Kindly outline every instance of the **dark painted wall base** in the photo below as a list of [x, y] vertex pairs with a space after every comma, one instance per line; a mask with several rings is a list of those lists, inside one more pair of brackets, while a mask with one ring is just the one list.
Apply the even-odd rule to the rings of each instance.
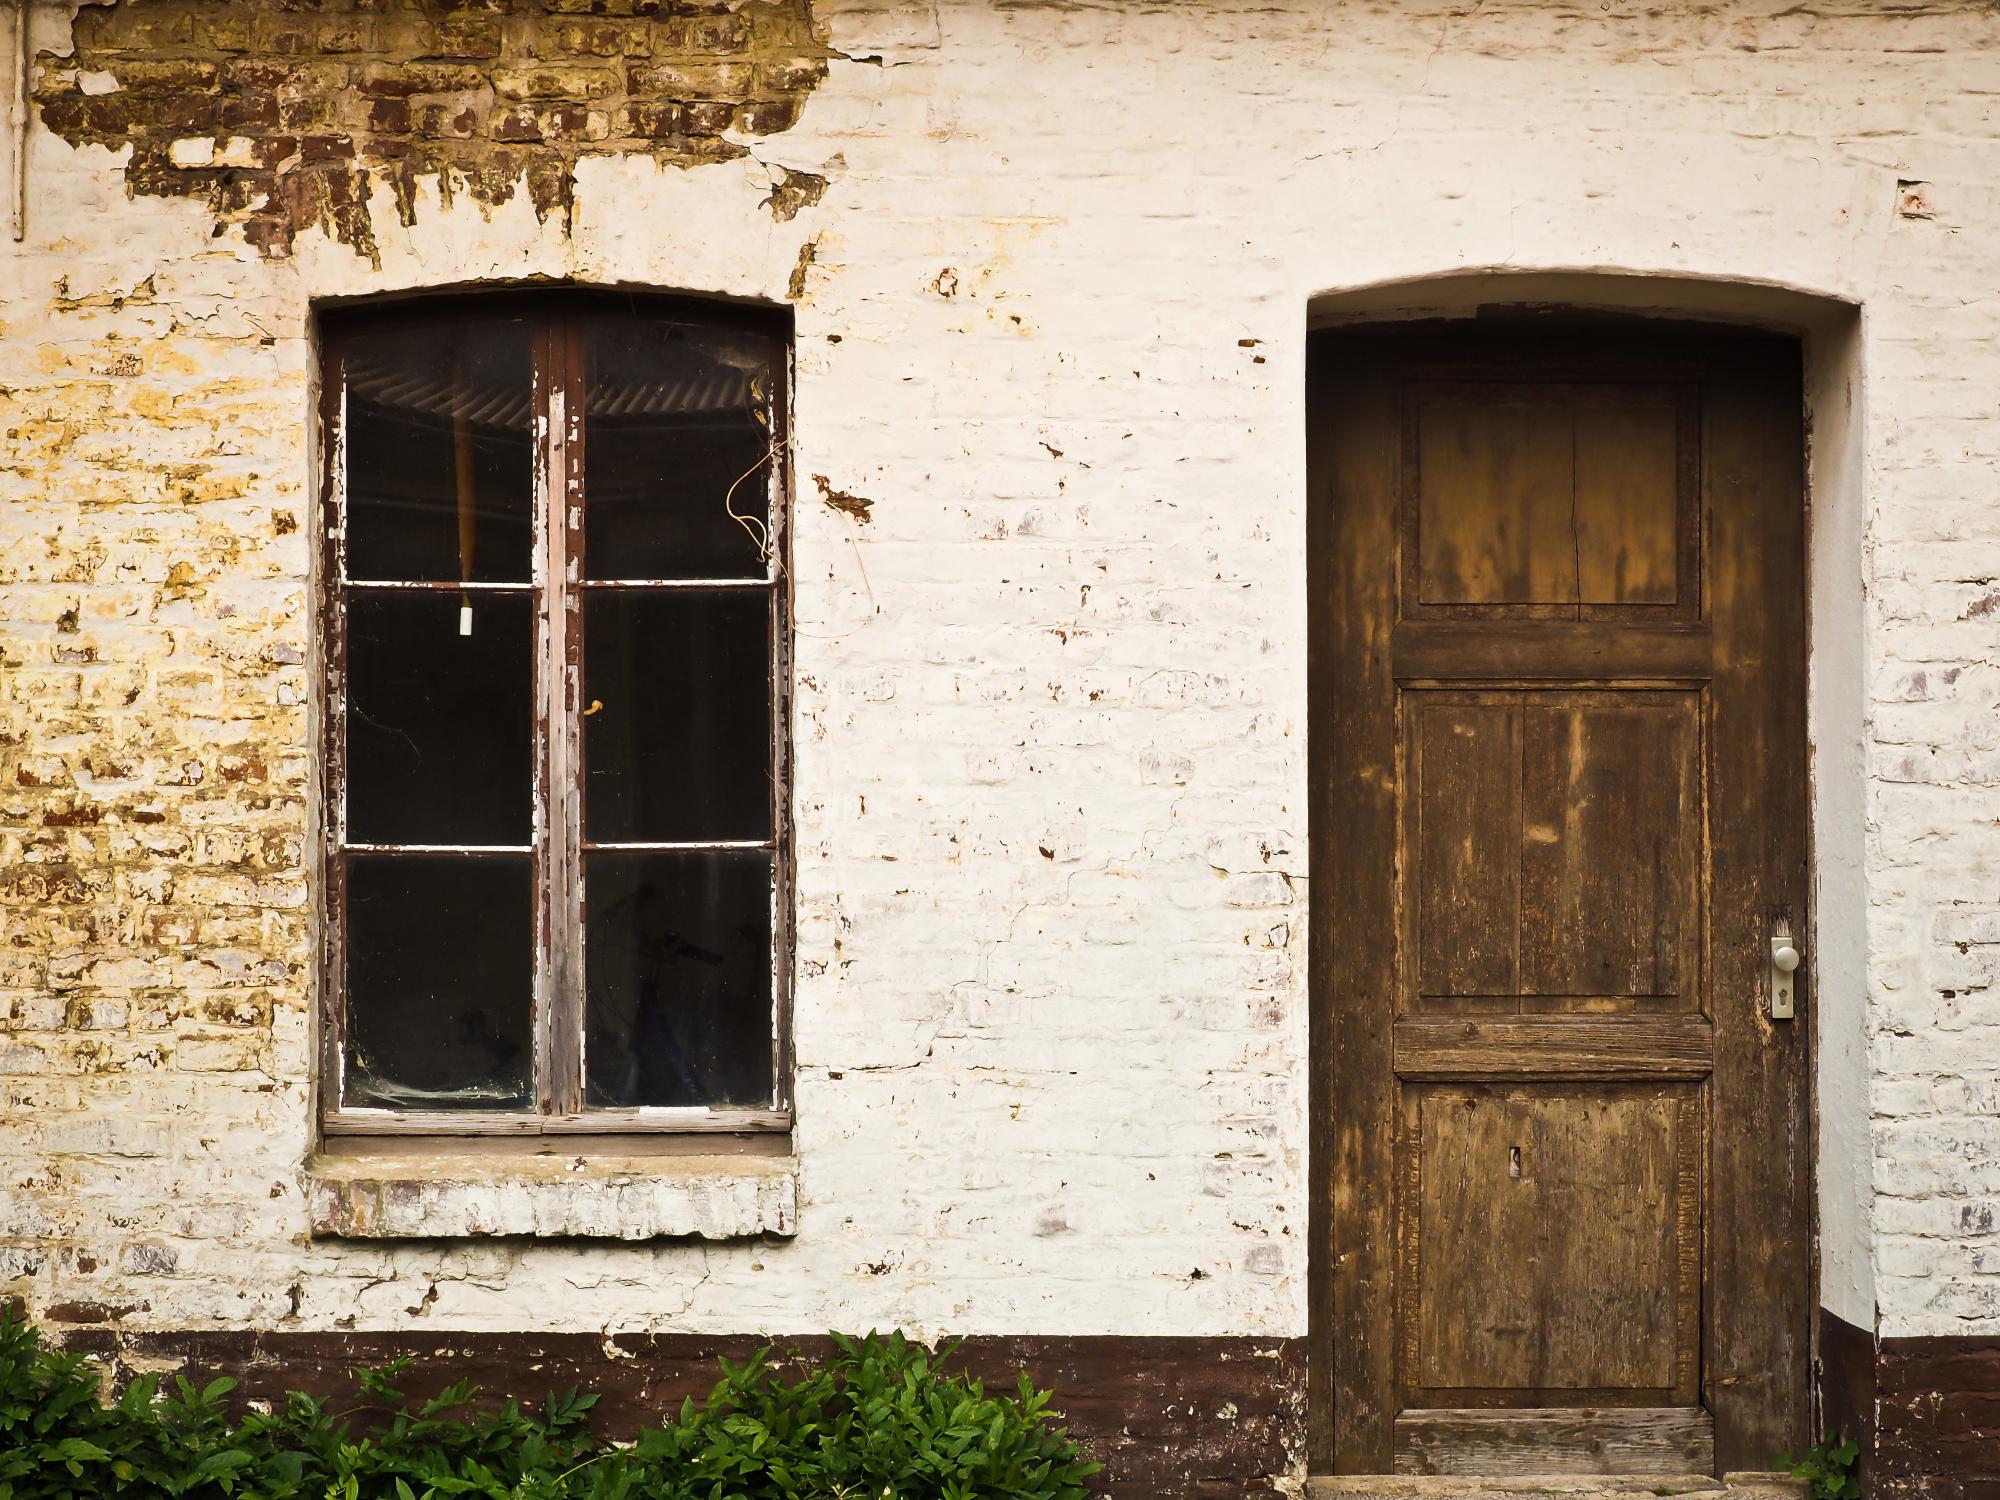
[[2000, 1338], [1944, 1337], [1881, 1338], [1821, 1311], [1821, 1387], [1823, 1427], [1841, 1429], [1861, 1445], [1864, 1494], [1876, 1500], [2000, 1500]]
[[[971, 1338], [963, 1344], [958, 1362], [992, 1386], [1012, 1387], [1021, 1368], [1055, 1395], [1068, 1427], [1107, 1468], [1100, 1480], [1109, 1494], [1134, 1500], [1216, 1500], [1270, 1489], [1274, 1478], [1303, 1469], [1305, 1428], [1305, 1367], [1303, 1340], [1028, 1336]], [[354, 1371], [408, 1354], [418, 1362], [403, 1387], [424, 1396], [461, 1377], [491, 1392], [531, 1397], [573, 1386], [601, 1392], [599, 1428], [619, 1436], [707, 1394], [717, 1379], [716, 1356], [740, 1360], [767, 1341], [759, 1337], [549, 1335], [437, 1332], [394, 1334], [292, 1333], [129, 1333], [102, 1326], [64, 1329], [67, 1347], [127, 1358], [186, 1360], [194, 1373], [233, 1375], [243, 1397], [268, 1397], [288, 1389], [331, 1395], [352, 1392]], [[770, 1341], [812, 1355], [828, 1347], [821, 1338], [779, 1338]]]
[[[1304, 1340], [1088, 1336], [1021, 1336], [968, 1338], [957, 1361], [992, 1385], [1011, 1386], [1019, 1369], [1051, 1387], [1072, 1432], [1107, 1466], [1101, 1484], [1121, 1500], [1216, 1500], [1269, 1491], [1275, 1478], [1304, 1471], [1306, 1421]], [[375, 1334], [284, 1332], [137, 1333], [102, 1324], [59, 1329], [67, 1346], [123, 1359], [187, 1361], [192, 1373], [233, 1375], [244, 1397], [268, 1397], [290, 1388], [331, 1396], [353, 1390], [354, 1371], [408, 1354], [418, 1360], [408, 1386], [425, 1395], [462, 1376], [493, 1392], [528, 1396], [575, 1386], [600, 1391], [599, 1423], [612, 1434], [626, 1434], [713, 1386], [717, 1355], [741, 1360], [767, 1341], [760, 1336], [426, 1333]], [[1880, 1338], [1822, 1312], [1818, 1379], [1822, 1428], [1841, 1428], [1861, 1445], [1865, 1493], [1875, 1500], [2000, 1500], [2000, 1338]], [[771, 1339], [811, 1357], [827, 1348], [823, 1338]]]

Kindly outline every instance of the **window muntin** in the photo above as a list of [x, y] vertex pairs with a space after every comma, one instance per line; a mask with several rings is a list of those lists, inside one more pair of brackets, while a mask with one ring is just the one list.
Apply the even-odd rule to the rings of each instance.
[[785, 1045], [787, 619], [783, 546], [785, 329], [769, 315], [685, 302], [580, 293], [527, 298], [472, 297], [328, 317], [326, 377], [329, 467], [326, 534], [329, 970], [324, 1126], [330, 1131], [469, 1132], [782, 1127], [790, 1120]]

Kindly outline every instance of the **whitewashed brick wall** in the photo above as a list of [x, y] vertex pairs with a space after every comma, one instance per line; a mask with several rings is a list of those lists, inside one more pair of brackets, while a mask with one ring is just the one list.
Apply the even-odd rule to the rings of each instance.
[[[313, 233], [270, 261], [186, 201], [127, 197], [117, 154], [32, 134], [27, 242], [0, 252], [0, 1164], [0, 1276], [35, 1302], [126, 1307], [128, 1324], [353, 1327], [572, 1328], [796, 1331], [900, 1322], [923, 1330], [1301, 1334], [1307, 1316], [1306, 715], [1302, 389], [1307, 312], [1318, 294], [1469, 269], [1626, 272], [1787, 288], [1860, 305], [1859, 556], [1822, 561], [1865, 642], [1866, 744], [1865, 973], [1844, 974], [1856, 1076], [1822, 1095], [1865, 1187], [1826, 1213], [1845, 1316], [1872, 1295], [1888, 1333], [2000, 1332], [2000, 664], [2000, 196], [2000, 19], [1987, 4], [1220, 1], [1043, 4], [822, 4], [839, 59], [796, 126], [737, 162], [685, 170], [618, 158], [583, 163], [573, 224], [424, 192], [409, 228], [377, 197], [380, 266]], [[799, 1237], [789, 1243], [392, 1245], [309, 1240], [302, 1197], [313, 993], [313, 300], [530, 274], [784, 299], [809, 243], [796, 316]], [[760, 205], [779, 165], [826, 175], [825, 197], [787, 222]], [[875, 502], [865, 525], [820, 503], [813, 477]], [[37, 8], [37, 44], [63, 49], [68, 7]]]

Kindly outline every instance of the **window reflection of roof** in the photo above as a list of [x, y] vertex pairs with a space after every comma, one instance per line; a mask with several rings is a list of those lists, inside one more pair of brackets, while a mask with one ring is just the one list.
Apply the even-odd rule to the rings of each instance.
[[[587, 413], [594, 416], [687, 416], [748, 414], [762, 410], [763, 404], [749, 371], [710, 366], [667, 380], [599, 380], [589, 391]], [[357, 357], [350, 360], [346, 376], [351, 396], [369, 404], [416, 412], [443, 420], [452, 419], [458, 391], [449, 373], [432, 370], [414, 371]], [[465, 417], [475, 426], [523, 428], [531, 423], [532, 393], [524, 383], [484, 383], [474, 380]]]

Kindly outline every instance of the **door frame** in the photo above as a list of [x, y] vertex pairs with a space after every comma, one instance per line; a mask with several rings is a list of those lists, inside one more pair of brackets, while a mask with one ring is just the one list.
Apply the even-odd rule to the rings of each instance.
[[[1321, 475], [1308, 468], [1306, 518], [1308, 749], [1310, 847], [1309, 988], [1310, 1205], [1309, 1220], [1307, 1454], [1311, 1473], [1333, 1474], [1335, 1441], [1333, 1205], [1340, 1177], [1335, 1128], [1337, 1015], [1332, 956], [1341, 934], [1342, 914], [1335, 910], [1330, 787], [1343, 770], [1331, 731], [1331, 699], [1339, 685], [1328, 683], [1332, 623], [1326, 564], [1333, 518], [1319, 491]], [[1816, 484], [1825, 469], [1824, 455], [1816, 450], [1812, 418], [1824, 393], [1825, 369], [1815, 372], [1807, 335], [1798, 324], [1733, 318], [1727, 327], [1598, 307], [1548, 308], [1547, 303], [1482, 302], [1479, 312], [1513, 324], [1524, 341], [1551, 334], [1631, 342], [1737, 331], [1788, 336], [1800, 343], [1802, 372], [1798, 394], [1807, 451], [1800, 453], [1801, 569], [1806, 615], [1802, 670], [1813, 679], [1824, 568], [1814, 522]], [[1820, 988], [1815, 965], [1802, 1023], [1803, 1104], [1807, 1137], [1801, 1182], [1808, 1239], [1804, 1378], [1809, 1428], [1819, 1420], [1818, 1363], [1820, 1308]], [[1801, 926], [1816, 957], [1822, 891], [1819, 870], [1822, 789], [1816, 783], [1816, 751], [1827, 727], [1822, 705], [1808, 716], [1797, 774], [1806, 779], [1805, 891]], [[1465, 329], [1465, 321], [1383, 317], [1378, 313], [1345, 321], [1341, 331], [1358, 331], [1376, 323], [1383, 340], [1414, 342]], [[1311, 392], [1320, 375], [1320, 339], [1310, 336], [1302, 371], [1308, 395], [1302, 405], [1306, 424], [1316, 419]], [[1851, 404], [1836, 413], [1835, 437], [1850, 438]], [[1719, 1456], [1718, 1469], [1743, 1467]]]

